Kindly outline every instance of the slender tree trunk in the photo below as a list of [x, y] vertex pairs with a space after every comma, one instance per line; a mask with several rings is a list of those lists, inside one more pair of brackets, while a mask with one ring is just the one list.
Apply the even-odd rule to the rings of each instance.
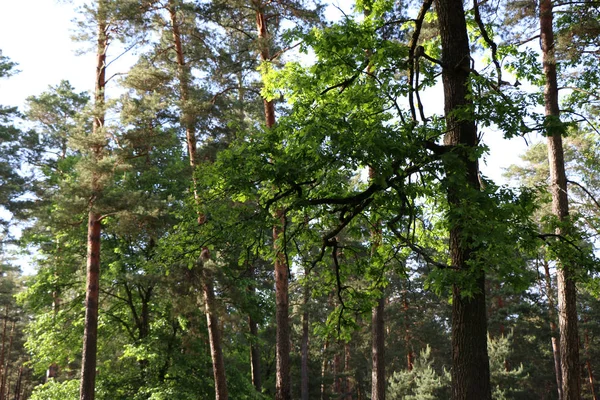
[[385, 300], [383, 296], [377, 300], [377, 304], [372, 311], [372, 391], [371, 400], [385, 400], [385, 391], [386, 387], [385, 374], [385, 362], [384, 358], [385, 346], [384, 314]]
[[328, 337], [325, 341], [323, 348], [323, 356], [321, 368], [321, 400], [325, 400], [328, 398], [326, 392], [325, 377], [326, 377], [328, 361], [328, 355], [329, 339]]
[[[276, 400], [291, 400], [290, 366], [290, 341], [288, 271], [287, 261], [285, 255], [280, 247], [280, 242], [283, 237], [285, 222], [285, 216], [283, 210], [278, 210], [274, 213], [278, 223], [273, 226], [272, 235], [276, 254], [274, 264], [275, 273], [276, 319]], [[255, 8], [259, 47], [261, 61], [266, 62], [270, 61], [269, 48], [269, 37], [264, 7], [261, 0], [253, 0]], [[276, 122], [274, 102], [263, 98], [266, 127], [269, 129], [275, 126]]]
[[14, 336], [14, 333], [16, 321], [13, 320], [11, 326], [9, 342], [8, 351], [6, 355], [6, 359], [2, 366], [4, 366], [3, 371], [2, 381], [0, 385], [0, 400], [3, 400], [5, 397], [8, 398], [8, 393], [6, 393], [8, 387], [7, 384], [7, 380], [10, 362], [10, 355], [11, 355]]
[[[458, 119], [453, 113], [458, 107], [469, 105], [468, 92], [470, 65], [470, 52], [463, 4], [462, 0], [435, 0], [437, 10], [442, 44], [443, 79], [447, 133], [444, 139], [445, 145], [450, 146], [457, 155], [456, 159], [446, 162], [448, 201], [451, 208], [465, 208], [464, 204], [471, 196], [464, 190], [469, 190], [475, 193], [480, 190], [478, 176], [478, 163], [469, 152], [477, 146], [476, 126], [473, 121]], [[473, 295], [469, 297], [463, 296], [460, 285], [453, 286], [452, 315], [452, 396], [454, 400], [491, 400], [489, 361], [487, 351], [487, 324], [485, 290], [485, 276], [482, 269], [469, 266], [473, 246], [470, 239], [463, 236], [464, 226], [467, 222], [460, 216], [450, 216], [450, 250], [452, 266], [459, 269], [458, 274], [467, 274], [474, 278]], [[471, 207], [477, 207], [476, 202], [471, 202]], [[464, 209], [459, 215], [468, 211]]]
[[[584, 346], [586, 353], [586, 362], [585, 362], [588, 375], [588, 381], [591, 395], [593, 400], [597, 400], [597, 397], [595, 391], [593, 370], [591, 364], [589, 354], [590, 350], [589, 335], [587, 327], [584, 332]], [[587, 324], [587, 318], [583, 321]]]
[[85, 327], [84, 334], [81, 377], [80, 392], [80, 400], [93, 400], [95, 396], [94, 392], [95, 386], [96, 368], [97, 346], [98, 311], [99, 291], [100, 251], [100, 240], [101, 230], [100, 215], [94, 212], [89, 212], [88, 223], [88, 248], [86, 304]]
[[[2, 334], [2, 344], [0, 352], [0, 382], [2, 382], [5, 374], [4, 367], [5, 350], [6, 338], [7, 325], [9, 312], [9, 308], [10, 307], [6, 306], [5, 311]], [[0, 397], [0, 400], [2, 400], [2, 397]]]
[[[309, 288], [307, 284], [304, 289], [304, 308], [302, 318], [302, 328], [301, 351], [301, 400], [309, 400], [309, 364], [308, 366], [309, 358], [309, 314], [307, 308], [309, 297]], [[305, 269], [305, 275], [309, 270]]]
[[334, 356], [333, 365], [333, 369], [334, 379], [333, 384], [332, 391], [335, 395], [336, 398], [340, 398], [342, 394], [342, 380], [341, 371], [342, 373], [341, 358], [339, 352], [339, 340], [336, 352]]
[[351, 365], [351, 358], [350, 343], [346, 342], [344, 345], [344, 367], [345, 383], [343, 388], [344, 394], [343, 398], [346, 400], [352, 400], [352, 396], [354, 389], [352, 384], [352, 380], [351, 373], [352, 372]]
[[[89, 204], [88, 221], [86, 290], [86, 307], [82, 357], [82, 364], [80, 386], [80, 400], [94, 400], [95, 396], [96, 361], [97, 355], [97, 336], [99, 301], [100, 249], [101, 237], [101, 215], [94, 210], [95, 200], [101, 193], [102, 189], [99, 183], [100, 179], [97, 172], [92, 173], [92, 191]], [[104, 125], [105, 114], [106, 58], [109, 40], [107, 32], [107, 17], [104, 0], [99, 0], [97, 8], [97, 22], [98, 26], [97, 49], [96, 79], [94, 99], [95, 113], [92, 129], [92, 134], [96, 139]], [[103, 158], [104, 145], [100, 144], [92, 148], [92, 155], [97, 162]]]
[[[251, 368], [252, 382], [257, 392], [261, 392], [262, 388], [261, 377], [260, 352], [259, 351], [258, 344], [256, 341], [258, 338], [258, 329], [256, 321], [250, 316], [248, 319], [250, 333], [254, 341], [250, 345], [250, 354]], [[254, 292], [254, 287], [250, 289]]]
[[[553, 24], [553, 9], [552, 0], [540, 0], [540, 37], [543, 59], [543, 68], [546, 81], [544, 94], [545, 108], [545, 113], [547, 120], [547, 143], [551, 182], [552, 206], [553, 214], [562, 222], [568, 219], [569, 209], [567, 191], [567, 179], [565, 169], [562, 139], [562, 128], [560, 124], [560, 113], [558, 99], [558, 91]], [[558, 305], [559, 313], [560, 348], [562, 375], [562, 384], [563, 400], [580, 400], [579, 353], [579, 343], [577, 323], [575, 273], [574, 265], [558, 260], [560, 265], [557, 270]], [[560, 235], [567, 233], [563, 229], [557, 228], [556, 233]]]
[[554, 291], [552, 287], [552, 283], [548, 261], [544, 261], [543, 263], [545, 275], [546, 288], [546, 292], [548, 300], [548, 310], [550, 323], [551, 341], [554, 363], [555, 375], [557, 386], [558, 400], [562, 400], [562, 373], [560, 357], [560, 350], [558, 340], [559, 334], [557, 330], [554, 295]]
[[23, 366], [20, 366], [18, 375], [17, 380], [15, 386], [15, 399], [13, 400], [19, 400], [21, 397], [21, 390], [23, 371]]
[[[186, 140], [189, 160], [192, 171], [192, 178], [194, 197], [198, 205], [199, 199], [197, 188], [197, 180], [194, 173], [197, 166], [196, 156], [197, 152], [197, 143], [195, 127], [195, 116], [188, 111], [189, 93], [189, 87], [191, 76], [189, 67], [186, 63], [176, 6], [173, 0], [170, 0], [168, 6], [178, 69], [178, 76], [180, 89], [181, 111], [181, 120], [186, 132]], [[209, 340], [215, 385], [215, 400], [228, 400], [228, 391], [220, 337], [219, 326], [216, 310], [212, 276], [208, 268], [202, 268], [201, 277], [201, 286], [208, 328]], [[198, 224], [204, 224], [205, 216], [198, 210]]]
[[403, 309], [404, 313], [405, 335], [405, 340], [407, 351], [407, 370], [412, 371], [414, 363], [414, 354], [412, 350], [411, 341], [410, 321], [408, 316], [409, 306], [406, 290], [403, 290], [402, 295]]

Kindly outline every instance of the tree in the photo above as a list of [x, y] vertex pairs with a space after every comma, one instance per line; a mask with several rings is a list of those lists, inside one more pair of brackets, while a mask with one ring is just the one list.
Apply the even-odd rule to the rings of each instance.
[[473, 200], [480, 189], [477, 158], [472, 154], [478, 142], [475, 122], [466, 117], [460, 115], [460, 111], [471, 104], [469, 97], [470, 51], [465, 16], [461, 1], [437, 0], [435, 3], [438, 17], [442, 46], [442, 78], [444, 86], [446, 125], [448, 131], [444, 138], [444, 144], [452, 148], [451, 154], [445, 161], [449, 210], [450, 250], [452, 263], [457, 269], [457, 274], [468, 277], [473, 286], [467, 289], [459, 283], [453, 285], [452, 336], [453, 359], [452, 368], [452, 398], [456, 400], [465, 399], [491, 399], [489, 364], [486, 340], [487, 330], [485, 288], [485, 274], [481, 266], [473, 265], [474, 237], [470, 237], [467, 230], [468, 215], [479, 206]]

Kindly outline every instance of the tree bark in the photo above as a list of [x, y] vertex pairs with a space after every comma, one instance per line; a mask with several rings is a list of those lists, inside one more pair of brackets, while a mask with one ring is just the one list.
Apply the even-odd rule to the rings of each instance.
[[0, 400], [4, 399], [5, 397], [8, 398], [7, 388], [8, 388], [7, 384], [7, 380], [10, 362], [10, 357], [12, 350], [13, 341], [14, 337], [14, 333], [16, 321], [13, 319], [11, 326], [9, 342], [8, 350], [6, 354], [6, 359], [3, 363], [3, 373], [2, 380], [0, 388]]
[[544, 261], [543, 263], [545, 275], [546, 288], [546, 292], [548, 300], [548, 305], [551, 336], [551, 341], [554, 363], [555, 375], [557, 386], [558, 400], [562, 400], [562, 373], [560, 357], [560, 350], [558, 340], [558, 336], [559, 334], [557, 330], [556, 321], [554, 294], [548, 261]]
[[385, 391], [386, 387], [385, 374], [385, 362], [384, 358], [385, 348], [384, 312], [385, 300], [382, 295], [377, 301], [376, 305], [372, 311], [372, 391], [371, 400], [385, 400]]
[[[553, 26], [553, 7], [552, 0], [540, 0], [540, 37], [543, 59], [543, 68], [546, 81], [544, 95], [547, 135], [547, 143], [551, 185], [550, 189], [552, 196], [552, 211], [560, 222], [568, 220], [569, 208], [567, 190], [567, 180], [565, 168], [562, 135], [563, 129], [560, 125], [560, 115]], [[561, 363], [563, 400], [580, 400], [579, 347], [579, 341], [577, 324], [576, 291], [574, 266], [563, 260], [558, 260], [557, 277]], [[555, 234], [566, 234], [565, 229], [557, 228]]]
[[[197, 205], [199, 205], [199, 199], [197, 187], [197, 180], [194, 173], [197, 166], [197, 141], [195, 127], [195, 116], [188, 111], [189, 93], [189, 88], [191, 76], [185, 57], [176, 6], [173, 0], [170, 0], [168, 4], [173, 40], [177, 60], [181, 107], [181, 120], [186, 132], [186, 141], [190, 166], [192, 170], [193, 193]], [[202, 268], [200, 280], [208, 328], [209, 340], [215, 385], [215, 400], [228, 400], [228, 391], [220, 336], [218, 319], [215, 312], [216, 309], [212, 276], [206, 268]], [[202, 225], [205, 221], [205, 217], [198, 208], [198, 224]]]
[[[287, 260], [280, 246], [280, 242], [283, 237], [285, 222], [285, 216], [283, 210], [277, 210], [274, 215], [278, 222], [273, 227], [272, 233], [274, 249], [276, 254], [274, 264], [275, 273], [276, 319], [276, 400], [291, 400], [290, 366], [290, 344], [288, 270]], [[260, 0], [252, 0], [255, 8], [260, 57], [261, 61], [266, 62], [270, 61], [269, 46], [269, 36], [264, 6]], [[265, 119], [267, 129], [274, 127], [276, 123], [275, 110], [273, 101], [263, 99]]]
[[99, 293], [100, 251], [100, 242], [101, 228], [100, 215], [90, 210], [88, 218], [88, 234], [87, 277], [85, 325], [83, 343], [82, 368], [81, 374], [80, 395], [80, 400], [93, 400], [95, 396], [94, 392], [95, 386], [96, 368], [97, 346], [98, 311]]
[[326, 391], [325, 378], [327, 370], [328, 360], [328, 356], [329, 338], [326, 338], [326, 339], [323, 346], [323, 356], [321, 368], [321, 400], [326, 400], [328, 397]]
[[[259, 351], [258, 344], [256, 341], [258, 338], [258, 330], [256, 321], [250, 316], [248, 319], [250, 333], [252, 337], [255, 341], [250, 344], [251, 372], [252, 378], [252, 382], [254, 387], [257, 392], [261, 392], [262, 388], [261, 377], [260, 352]], [[251, 290], [254, 292], [254, 288], [252, 286]]]
[[[458, 108], [469, 105], [468, 93], [470, 66], [470, 52], [463, 4], [462, 0], [436, 0], [435, 4], [437, 9], [442, 46], [443, 80], [447, 132], [444, 138], [445, 145], [450, 146], [457, 158], [446, 161], [447, 195], [451, 209], [464, 208], [467, 201], [471, 202], [470, 207], [478, 207], [470, 198], [468, 191], [475, 193], [480, 190], [478, 176], [478, 162], [469, 154], [477, 145], [476, 127], [474, 121], [457, 118], [453, 113]], [[469, 265], [473, 248], [472, 240], [463, 234], [465, 226], [468, 222], [461, 214], [469, 211], [468, 209], [449, 216], [450, 236], [449, 242], [452, 265], [458, 269], [457, 274], [470, 275], [476, 281], [472, 297], [463, 296], [461, 287], [456, 283], [453, 287], [452, 316], [452, 396], [454, 400], [491, 400], [489, 361], [487, 351], [487, 323], [485, 293], [485, 275], [481, 268], [473, 267]]]
[[[309, 358], [309, 314], [307, 308], [309, 293], [309, 288], [307, 284], [304, 289], [304, 309], [302, 317], [302, 328], [301, 351], [301, 400], [309, 400], [309, 364], [308, 366]], [[307, 273], [308, 269], [305, 269], [305, 274]]]
[[[86, 290], [86, 307], [82, 357], [82, 364], [80, 386], [80, 400], [94, 400], [95, 396], [96, 362], [97, 354], [97, 336], [99, 301], [100, 249], [101, 239], [101, 215], [94, 210], [95, 201], [101, 193], [102, 188], [99, 183], [99, 177], [97, 172], [92, 173], [92, 191], [89, 203], [88, 222], [87, 257]], [[92, 136], [96, 138], [100, 134], [105, 122], [105, 115], [106, 57], [109, 40], [107, 30], [107, 13], [104, 0], [99, 0], [97, 8], [97, 22], [98, 26], [97, 41], [97, 51], [96, 80], [94, 98], [95, 114], [92, 127]], [[104, 144], [96, 144], [91, 150], [95, 161], [100, 161], [103, 157]]]

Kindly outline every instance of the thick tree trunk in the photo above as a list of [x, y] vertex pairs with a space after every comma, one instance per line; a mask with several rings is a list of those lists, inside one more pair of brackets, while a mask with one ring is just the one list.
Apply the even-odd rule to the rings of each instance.
[[[188, 112], [189, 92], [189, 87], [191, 76], [188, 65], [186, 64], [179, 23], [177, 16], [177, 8], [172, 0], [168, 3], [168, 9], [171, 24], [173, 41], [177, 59], [181, 106], [181, 120], [186, 132], [186, 140], [189, 160], [192, 171], [193, 194], [198, 205], [199, 199], [197, 188], [197, 182], [194, 172], [197, 166], [196, 156], [197, 152], [197, 141], [194, 121], [196, 117]], [[220, 337], [218, 318], [215, 312], [215, 301], [212, 277], [207, 269], [203, 268], [201, 274], [201, 286], [208, 327], [209, 340], [215, 385], [215, 399], [220, 400], [228, 400], [228, 394], [225, 370]], [[204, 224], [205, 216], [198, 210], [198, 224]]]
[[546, 288], [546, 292], [548, 300], [548, 316], [550, 321], [551, 341], [554, 363], [555, 375], [557, 386], [558, 400], [562, 400], [562, 373], [560, 357], [560, 350], [558, 340], [559, 333], [557, 332], [556, 319], [554, 295], [554, 291], [552, 287], [552, 281], [548, 262], [544, 261], [543, 263], [545, 275]]
[[[285, 224], [285, 216], [282, 210], [278, 210], [274, 213], [278, 223], [273, 226], [272, 236], [276, 255], [274, 263], [275, 274], [276, 306], [276, 400], [291, 400], [290, 363], [290, 341], [288, 271], [287, 261], [285, 255], [280, 247], [280, 242], [282, 238]], [[260, 0], [254, 0], [260, 55], [261, 61], [265, 62], [270, 61], [269, 48], [269, 37], [264, 7]], [[276, 121], [274, 103], [266, 99], [263, 99], [266, 127], [269, 129], [275, 126]]]
[[[540, 37], [543, 59], [543, 68], [546, 81], [544, 94], [545, 108], [545, 113], [547, 120], [547, 143], [550, 172], [553, 214], [562, 222], [568, 219], [569, 209], [567, 191], [567, 179], [565, 170], [562, 137], [562, 129], [560, 125], [560, 112], [558, 100], [558, 91], [553, 24], [553, 9], [552, 0], [540, 0]], [[559, 312], [560, 350], [561, 359], [563, 400], [580, 400], [579, 341], [577, 323], [575, 273], [574, 265], [558, 260], [560, 265], [557, 269], [558, 304]], [[567, 233], [557, 227], [556, 233], [560, 235]]]
[[[470, 65], [470, 52], [462, 0], [435, 0], [437, 10], [442, 44], [443, 79], [447, 133], [444, 139], [445, 145], [452, 147], [457, 157], [446, 164], [446, 171], [448, 187], [448, 201], [451, 208], [464, 208], [465, 198], [473, 197], [464, 190], [479, 191], [478, 164], [469, 153], [477, 144], [476, 128], [473, 121], [459, 119], [452, 114], [458, 107], [469, 105], [468, 92]], [[465, 220], [460, 214], [468, 211], [464, 210], [457, 216], [450, 216], [450, 249], [452, 265], [460, 270], [455, 273], [471, 275], [476, 283], [471, 297], [463, 296], [460, 286], [454, 284], [452, 307], [452, 395], [454, 400], [491, 400], [489, 361], [487, 351], [487, 323], [485, 293], [485, 275], [481, 269], [469, 266], [473, 246], [470, 239], [463, 236]], [[470, 207], [477, 207], [476, 202], [472, 202]]]

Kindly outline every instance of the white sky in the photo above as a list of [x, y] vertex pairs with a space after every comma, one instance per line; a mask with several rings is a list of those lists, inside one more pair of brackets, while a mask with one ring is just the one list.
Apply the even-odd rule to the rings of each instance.
[[[23, 107], [25, 99], [29, 96], [36, 95], [48, 89], [49, 85], [56, 85], [63, 79], [69, 80], [77, 91], [91, 91], [94, 85], [95, 65], [94, 54], [75, 55], [77, 50], [82, 49], [83, 45], [72, 41], [71, 36], [74, 25], [73, 20], [76, 16], [76, 5], [72, 2], [49, 0], [0, 0], [0, 47], [2, 54], [18, 64], [19, 74], [9, 78], [0, 80], [0, 105]], [[502, 138], [500, 133], [487, 133], [484, 138], [485, 143], [491, 148], [491, 153], [481, 165], [482, 173], [498, 182], [504, 182], [501, 176], [504, 168], [519, 161], [519, 155], [525, 151], [525, 141], [519, 138], [507, 141]], [[441, 92], [428, 96], [424, 96], [423, 100], [426, 110], [428, 105], [441, 108], [443, 96]], [[338, 4], [347, 5], [345, 1], [337, 0]], [[117, 71], [111, 66], [112, 73]]]

